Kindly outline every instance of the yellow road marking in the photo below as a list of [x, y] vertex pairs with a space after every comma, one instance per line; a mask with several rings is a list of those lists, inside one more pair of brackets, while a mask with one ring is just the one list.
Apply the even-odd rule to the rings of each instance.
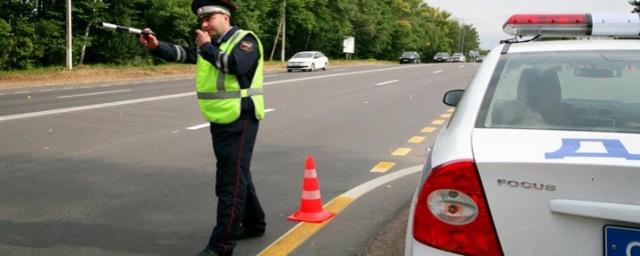
[[446, 121], [442, 119], [437, 119], [433, 120], [431, 124], [434, 125], [441, 125], [445, 123]]
[[455, 110], [455, 108], [450, 108], [446, 111], [449, 113], [453, 113]]
[[[288, 255], [333, 219], [332, 218], [320, 223], [312, 223], [302, 222], [297, 225], [279, 239], [263, 250], [258, 255], [272, 256], [273, 255]], [[355, 199], [351, 197], [342, 195], [327, 203], [324, 207], [327, 211], [333, 212], [337, 215], [354, 201]]]
[[393, 151], [391, 155], [394, 156], [404, 156], [408, 154], [412, 149], [410, 148], [406, 148], [400, 147]]
[[422, 129], [422, 132], [425, 133], [430, 133], [434, 132], [437, 128], [435, 127], [426, 127]]
[[392, 168], [395, 164], [394, 162], [390, 162], [382, 161], [380, 162], [369, 171], [371, 172], [378, 173], [382, 173], [386, 172]]
[[414, 136], [408, 140], [408, 143], [417, 144], [419, 144], [423, 142], [426, 138], [427, 137], [419, 136]]
[[442, 118], [449, 118], [453, 115], [450, 113], [446, 113], [439, 116]]

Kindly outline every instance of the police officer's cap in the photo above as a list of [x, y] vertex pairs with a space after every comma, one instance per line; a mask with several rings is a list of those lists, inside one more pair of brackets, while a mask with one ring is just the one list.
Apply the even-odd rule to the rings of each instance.
[[214, 13], [222, 13], [231, 16], [231, 13], [235, 12], [236, 6], [229, 0], [193, 0], [191, 6], [192, 12], [198, 16], [198, 20]]

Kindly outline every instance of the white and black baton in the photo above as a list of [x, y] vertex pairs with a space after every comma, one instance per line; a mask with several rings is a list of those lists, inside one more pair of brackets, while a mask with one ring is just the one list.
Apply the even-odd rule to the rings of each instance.
[[155, 35], [154, 31], [146, 32], [140, 29], [123, 26], [104, 22], [102, 22], [100, 26], [100, 27], [108, 29], [112, 29], [117, 31], [133, 33], [134, 34], [141, 34], [144, 36], [151, 34], [151, 35]]

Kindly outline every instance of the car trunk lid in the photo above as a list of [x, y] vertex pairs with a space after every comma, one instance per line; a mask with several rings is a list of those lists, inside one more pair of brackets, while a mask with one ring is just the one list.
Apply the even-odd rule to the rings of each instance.
[[640, 135], [635, 134], [500, 129], [474, 129], [472, 140], [474, 157], [483, 185], [500, 242], [506, 255], [603, 255], [603, 228], [608, 225], [636, 228], [640, 227], [640, 148]]

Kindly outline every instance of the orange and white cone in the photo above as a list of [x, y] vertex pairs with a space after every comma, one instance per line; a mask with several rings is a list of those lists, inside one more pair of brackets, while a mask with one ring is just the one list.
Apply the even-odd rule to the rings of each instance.
[[322, 222], [334, 216], [336, 214], [324, 210], [319, 187], [319, 183], [317, 175], [313, 156], [309, 155], [306, 160], [306, 168], [303, 183], [303, 189], [301, 199], [301, 204], [300, 209], [288, 217], [288, 219], [293, 221], [316, 222]]

